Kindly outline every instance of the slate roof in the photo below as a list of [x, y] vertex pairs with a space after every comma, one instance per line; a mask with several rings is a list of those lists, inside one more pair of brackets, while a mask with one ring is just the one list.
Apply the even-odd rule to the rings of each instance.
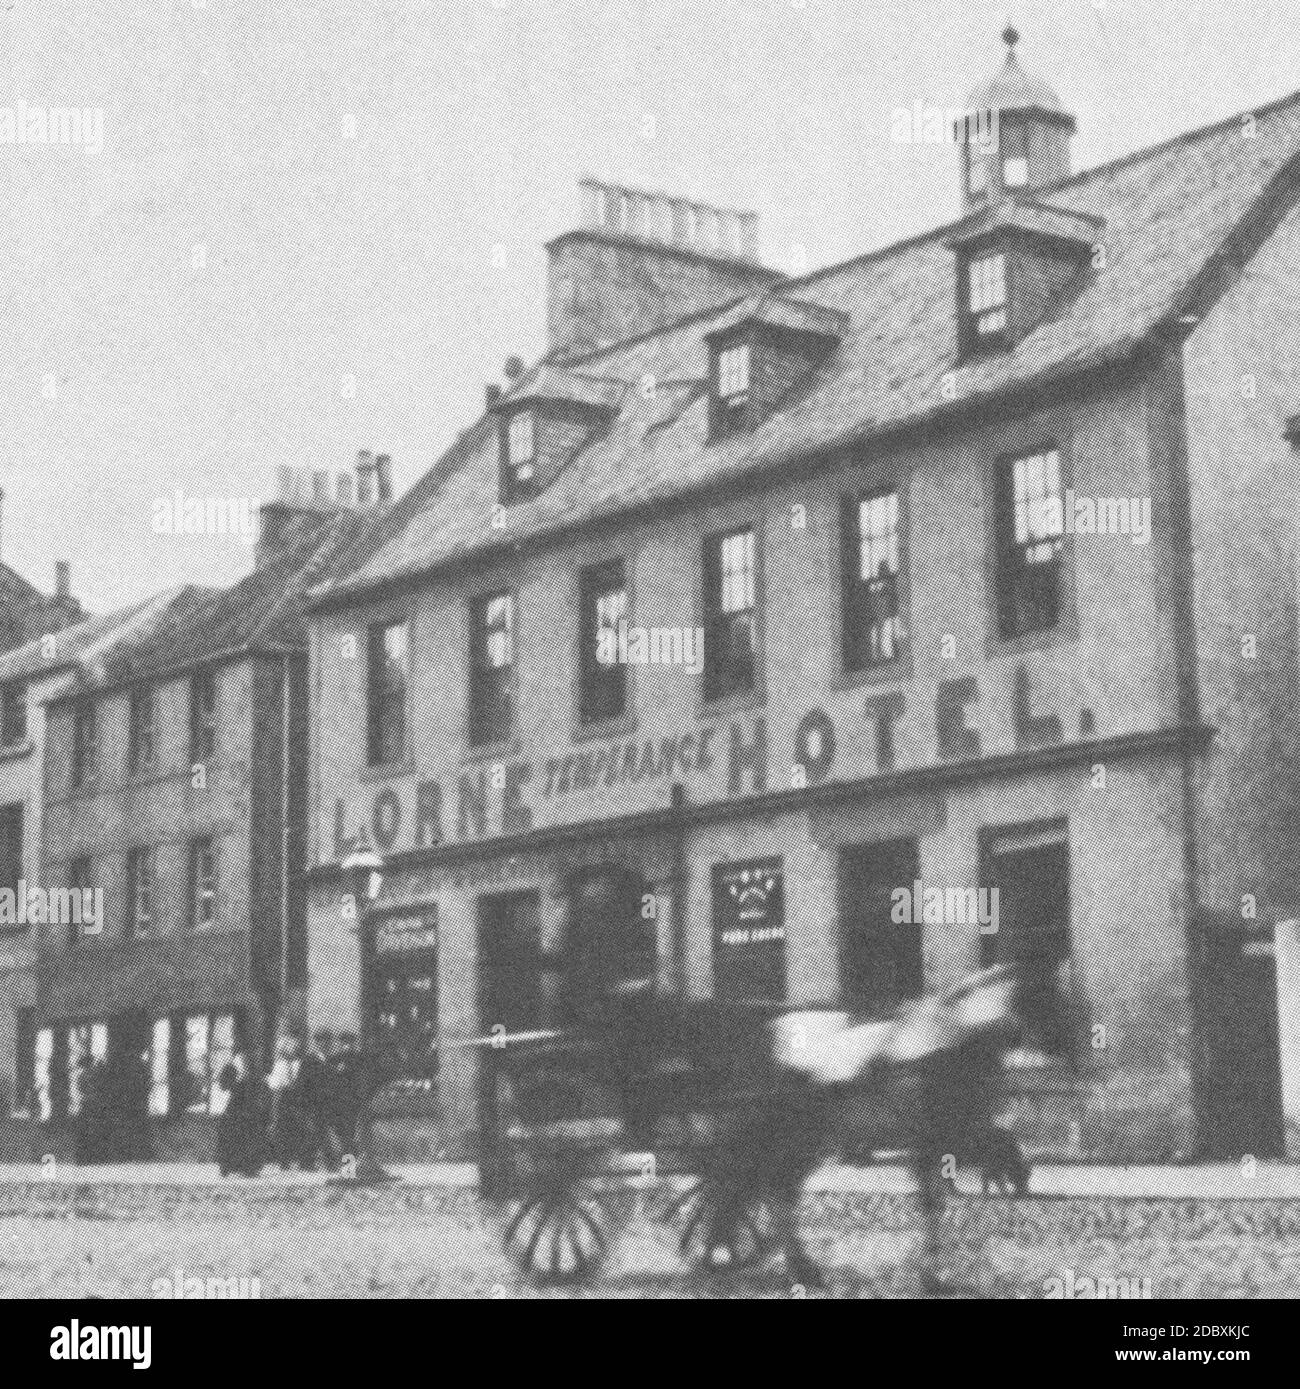
[[[661, 383], [656, 399], [631, 389], [613, 425], [583, 449], [537, 498], [511, 506], [507, 530], [492, 528], [499, 464], [492, 418], [481, 418], [392, 510], [357, 569], [312, 595], [322, 607], [399, 584], [483, 553], [594, 525], [601, 520], [780, 469], [793, 461], [932, 425], [955, 413], [1084, 369], [1128, 360], [1153, 336], [1214, 301], [1242, 260], [1300, 196], [1300, 92], [1255, 113], [1255, 137], [1247, 139], [1240, 116], [1033, 191], [1036, 202], [1087, 218], [1100, 218], [1107, 259], [1079, 296], [1005, 353], [958, 365], [957, 260], [948, 243], [962, 226], [956, 223], [781, 285], [790, 296], [847, 314], [848, 330], [811, 387], [752, 431], [707, 443], [706, 336], [735, 309], [739, 300], [573, 361], [570, 369], [636, 384], [649, 374]], [[952, 400], [942, 394], [947, 374], [952, 373]]]
[[357, 511], [334, 509], [327, 511], [299, 510], [287, 521], [270, 560], [232, 588], [221, 590], [192, 586], [178, 590], [153, 621], [133, 639], [116, 643], [92, 673], [93, 683], [101, 688], [161, 677], [231, 656], [306, 650], [305, 597], [308, 589], [327, 578], [336, 564], [347, 564], [360, 541], [383, 516], [383, 509]]
[[43, 677], [94, 660], [98, 652], [141, 625], [168, 604], [180, 590], [170, 590], [146, 602], [113, 612], [84, 619], [50, 635], [47, 642], [46, 633], [0, 655], [0, 684]]
[[7, 565], [0, 564], [0, 651], [9, 650], [49, 631], [57, 630], [67, 625], [69, 614], [66, 602], [44, 595]]

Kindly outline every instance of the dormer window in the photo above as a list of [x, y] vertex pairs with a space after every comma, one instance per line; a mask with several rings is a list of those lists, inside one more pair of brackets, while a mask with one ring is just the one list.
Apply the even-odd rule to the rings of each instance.
[[968, 263], [968, 333], [970, 346], [975, 350], [1005, 346], [1008, 326], [1008, 300], [1007, 257], [1002, 251], [974, 256]]
[[551, 484], [577, 454], [616, 422], [628, 384], [611, 378], [595, 377], [547, 364], [517, 383], [513, 393], [503, 399], [495, 392], [488, 403], [497, 420], [501, 503], [507, 505], [536, 498]]
[[823, 363], [848, 331], [848, 315], [828, 306], [771, 295], [750, 299], [732, 309], [706, 337], [709, 349], [710, 412], [709, 421], [710, 438], [717, 440], [759, 425], [812, 383]]
[[717, 433], [729, 433], [742, 427], [750, 393], [752, 349], [748, 342], [731, 345], [719, 351], [717, 363]]
[[534, 412], [530, 409], [523, 409], [510, 416], [505, 432], [504, 489], [506, 500], [515, 500], [531, 494], [536, 486], [536, 432]]

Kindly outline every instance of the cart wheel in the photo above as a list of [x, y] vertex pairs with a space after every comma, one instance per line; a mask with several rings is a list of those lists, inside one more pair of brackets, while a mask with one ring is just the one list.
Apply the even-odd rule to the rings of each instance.
[[710, 1183], [701, 1183], [678, 1200], [669, 1215], [683, 1220], [680, 1247], [682, 1254], [692, 1263], [717, 1271], [743, 1270], [758, 1267], [774, 1252], [779, 1244], [775, 1219], [767, 1202], [761, 1198], [754, 1199], [729, 1218], [723, 1216], [721, 1194]]
[[530, 1193], [512, 1204], [504, 1237], [506, 1251], [524, 1275], [537, 1282], [547, 1284], [578, 1284], [593, 1276], [606, 1256], [608, 1247], [602, 1210], [594, 1199], [572, 1189]]

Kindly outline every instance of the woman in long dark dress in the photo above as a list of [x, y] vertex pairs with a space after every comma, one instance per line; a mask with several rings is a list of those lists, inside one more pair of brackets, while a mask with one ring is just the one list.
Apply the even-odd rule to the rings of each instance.
[[217, 1139], [217, 1159], [221, 1176], [235, 1174], [252, 1177], [259, 1174], [266, 1160], [266, 1115], [259, 1081], [251, 1075], [241, 1076], [239, 1068], [232, 1062], [224, 1067], [218, 1077], [218, 1083], [229, 1095], [228, 1103], [219, 1120]]

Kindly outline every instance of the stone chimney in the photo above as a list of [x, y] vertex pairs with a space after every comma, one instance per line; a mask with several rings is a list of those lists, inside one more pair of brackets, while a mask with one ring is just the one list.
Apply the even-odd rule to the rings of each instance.
[[581, 225], [548, 243], [548, 314], [549, 354], [557, 358], [570, 358], [649, 332], [696, 312], [705, 311], [772, 285], [783, 276], [759, 264], [757, 215], [587, 179], [580, 183], [583, 207]]
[[81, 619], [84, 615], [83, 609], [77, 599], [73, 596], [71, 586], [71, 570], [70, 561], [60, 560], [55, 563], [55, 588], [52, 605], [57, 612], [63, 625], [69, 625]]
[[360, 451], [355, 471], [319, 469], [281, 465], [277, 468], [277, 496], [259, 508], [260, 529], [255, 554], [255, 567], [259, 569], [278, 558], [292, 541], [301, 535], [303, 525], [318, 522], [341, 511], [360, 511], [387, 504], [392, 501], [391, 460], [387, 454], [375, 459], [369, 451]]

